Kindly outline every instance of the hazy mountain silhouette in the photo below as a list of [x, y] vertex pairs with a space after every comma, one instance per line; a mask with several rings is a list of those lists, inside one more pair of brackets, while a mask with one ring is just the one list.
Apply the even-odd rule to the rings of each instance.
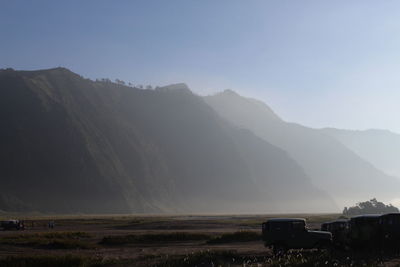
[[[201, 98], [195, 95], [183, 83], [151, 90], [143, 90], [107, 82], [96, 82], [86, 79], [64, 68], [34, 71], [0, 70], [0, 117], [3, 129], [0, 133], [0, 210], [33, 210], [58, 212], [218, 212], [293, 211], [331, 210], [335, 208], [331, 199], [324, 193], [312, 186], [302, 169], [282, 150], [267, 143], [249, 132], [238, 129], [219, 117]], [[311, 205], [316, 198], [319, 203]], [[295, 191], [290, 185], [296, 185]]]
[[400, 135], [386, 130], [378, 130], [374, 129], [362, 131], [336, 129], [332, 128], [321, 129], [324, 133], [333, 137], [345, 145], [357, 154], [370, 162], [379, 169], [390, 175], [392, 175], [400, 178]]
[[[229, 133], [236, 145], [247, 165], [250, 175], [260, 191], [264, 192], [272, 206], [270, 211], [289, 212], [303, 212], [304, 210], [321, 211], [335, 211], [337, 207], [330, 198], [328, 200], [325, 192], [324, 194], [314, 186], [301, 167], [285, 152], [281, 149], [268, 143], [248, 130], [243, 129], [234, 131], [230, 129]], [[259, 205], [264, 206], [261, 202]]]
[[215, 95], [204, 97], [207, 103], [224, 118], [238, 126], [250, 130], [266, 141], [288, 152], [290, 156], [302, 166], [315, 185], [331, 194], [337, 202], [342, 205], [355, 200], [368, 198], [374, 196], [384, 199], [395, 197], [400, 183], [396, 178], [388, 176], [352, 151], [334, 138], [318, 130], [302, 126], [298, 124], [285, 122], [272, 112], [268, 106], [253, 99], [243, 97], [230, 90]]

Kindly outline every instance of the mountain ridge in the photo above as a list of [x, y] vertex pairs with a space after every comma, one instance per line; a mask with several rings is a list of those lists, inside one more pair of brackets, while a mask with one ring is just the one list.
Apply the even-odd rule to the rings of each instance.
[[360, 157], [349, 148], [334, 138], [325, 134], [321, 131], [281, 120], [271, 119], [271, 113], [254, 108], [254, 104], [246, 98], [236, 94], [231, 94], [227, 97], [223, 94], [216, 94], [212, 96], [204, 96], [205, 101], [224, 118], [242, 128], [248, 129], [266, 141], [288, 152], [290, 156], [302, 166], [315, 185], [331, 194], [339, 205], [347, 205], [356, 199], [361, 199], [375, 197], [384, 198], [397, 196], [394, 188], [400, 185], [398, 180], [385, 174], [376, 168], [369, 162]]
[[362, 130], [349, 130], [333, 128], [325, 128], [320, 131], [334, 138], [345, 145], [361, 157], [370, 162], [375, 166], [389, 175], [395, 176], [400, 178], [400, 169], [398, 160], [400, 156], [400, 135], [394, 132], [387, 130], [374, 129]]
[[[250, 133], [244, 134], [221, 118], [202, 98], [193, 94], [186, 85], [177, 84], [150, 90], [144, 90], [106, 81], [92, 81], [64, 68], [55, 68], [50, 70], [27, 71], [4, 70], [0, 72], [0, 116], [5, 130], [0, 137], [0, 144], [3, 148], [0, 154], [0, 179], [3, 185], [0, 195], [0, 209], [21, 209], [20, 203], [30, 203], [24, 209], [51, 212], [115, 213], [136, 212], [227, 212], [298, 211], [309, 208], [296, 201], [304, 198], [304, 194], [317, 197], [320, 201], [320, 208], [337, 209], [329, 196], [312, 185], [300, 167], [295, 164], [278, 148], [270, 146]], [[283, 206], [279, 201], [286, 201], [285, 196], [267, 197], [279, 186], [279, 180], [288, 178], [298, 182], [301, 190], [292, 193], [291, 200]], [[277, 164], [264, 164], [250, 165], [258, 155], [278, 162], [285, 161], [286, 166]], [[256, 154], [248, 149], [245, 153], [239, 148], [251, 143], [257, 143], [259, 148]], [[277, 182], [261, 191], [258, 185], [263, 179]], [[263, 175], [269, 172], [273, 170], [271, 176]]]

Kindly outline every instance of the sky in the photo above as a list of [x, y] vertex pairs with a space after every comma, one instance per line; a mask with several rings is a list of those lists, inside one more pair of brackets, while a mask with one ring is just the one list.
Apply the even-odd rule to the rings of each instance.
[[332, 127], [352, 129], [382, 128], [400, 133], [400, 104], [400, 1], [338, 0], [334, 1], [240, 0], [168, 0], [118, 1], [104, 0], [68, 1], [40, 0], [36, 1], [0, 0], [0, 67], [29, 70], [62, 66], [91, 79], [107, 77], [113, 79], [117, 78], [136, 84], [166, 85], [171, 83], [186, 82], [192, 90], [201, 95], [212, 94], [228, 88], [247, 96], [262, 99], [284, 119], [313, 127]]

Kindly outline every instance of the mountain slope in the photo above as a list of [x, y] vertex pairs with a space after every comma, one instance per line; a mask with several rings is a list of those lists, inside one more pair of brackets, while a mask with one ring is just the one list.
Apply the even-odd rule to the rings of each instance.
[[342, 143], [361, 157], [372, 163], [375, 166], [386, 173], [400, 178], [400, 135], [386, 130], [373, 130], [357, 131], [345, 130], [330, 128], [320, 130], [325, 134], [330, 136]]
[[229, 134], [235, 142], [236, 146], [240, 152], [248, 167], [250, 175], [259, 189], [268, 197], [268, 202], [273, 203], [273, 207], [268, 207], [268, 211], [273, 212], [304, 212], [305, 210], [330, 212], [339, 210], [336, 204], [328, 197], [326, 193], [316, 188], [300, 166], [285, 152], [281, 149], [264, 141], [264, 140], [255, 136], [251, 131], [243, 130], [229, 131]]
[[[321, 206], [332, 210], [333, 204], [327, 195], [313, 187], [300, 167], [294, 164], [284, 152], [267, 144], [250, 133], [243, 134], [223, 120], [200, 97], [193, 95], [185, 85], [179, 84], [152, 90], [141, 90], [108, 82], [93, 82], [63, 68], [37, 71], [0, 70], [0, 116], [3, 130], [0, 134], [0, 179], [2, 186], [0, 192], [0, 209], [11, 210], [32, 210], [60, 212], [243, 212], [305, 209], [297, 200], [304, 199], [304, 193], [318, 197]], [[268, 196], [283, 186], [266, 181], [279, 181], [283, 179], [299, 179], [301, 187], [291, 198], [293, 203], [280, 203], [281, 199]], [[281, 166], [268, 164], [253, 166], [249, 164], [258, 156], [284, 162]], [[244, 149], [247, 143], [258, 143], [260, 149], [255, 153]], [[306, 206], [305, 211], [313, 211]], [[262, 183], [269, 186], [260, 187]]]
[[292, 123], [288, 123], [271, 114], [271, 109], [264, 104], [264, 108], [255, 107], [254, 100], [242, 97], [231, 91], [226, 91], [215, 95], [204, 97], [205, 101], [224, 118], [238, 126], [252, 131], [266, 141], [288, 152], [290, 156], [302, 166], [315, 185], [331, 194], [339, 204], [343, 205], [374, 196], [385, 199], [397, 196], [396, 188], [400, 185], [398, 180], [383, 173], [361, 158], [337, 140], [317, 130]]

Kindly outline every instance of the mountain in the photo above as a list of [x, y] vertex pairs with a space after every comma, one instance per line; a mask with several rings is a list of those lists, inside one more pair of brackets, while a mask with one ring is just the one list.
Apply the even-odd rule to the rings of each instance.
[[267, 201], [273, 205], [269, 207], [268, 211], [273, 212], [303, 212], [307, 210], [315, 212], [330, 212], [337, 211], [338, 207], [331, 198], [327, 198], [327, 193], [316, 188], [301, 166], [284, 151], [256, 136], [248, 130], [240, 129], [242, 130], [229, 131], [229, 134], [246, 163], [251, 176], [257, 187], [268, 198]]
[[63, 213], [186, 212], [241, 212], [330, 210], [335, 209], [334, 203], [327, 194], [315, 188], [300, 166], [282, 150], [257, 137], [252, 132], [240, 130], [223, 119], [198, 96], [194, 95], [185, 84], [177, 84], [150, 90], [143, 90], [113, 83], [106, 80], [93, 82], [63, 68], [34, 71], [15, 71], [10, 69], [0, 70], [0, 117], [3, 129], [0, 133], [0, 210], [32, 210]]
[[374, 129], [361, 131], [336, 129], [332, 128], [326, 128], [321, 130], [324, 133], [334, 138], [346, 146], [358, 155], [371, 163], [379, 169], [390, 175], [395, 176], [400, 178], [400, 135], [386, 130], [378, 130]]
[[347, 205], [356, 201], [373, 197], [388, 199], [396, 197], [396, 191], [400, 184], [398, 180], [383, 173], [337, 140], [321, 131], [293, 123], [286, 122], [280, 118], [265, 104], [253, 99], [243, 97], [232, 91], [228, 90], [212, 96], [204, 97], [205, 101], [222, 117], [239, 127], [250, 130], [265, 141], [286, 151], [305, 171], [306, 175], [312, 179], [313, 184], [332, 195], [337, 203], [341, 205]]

